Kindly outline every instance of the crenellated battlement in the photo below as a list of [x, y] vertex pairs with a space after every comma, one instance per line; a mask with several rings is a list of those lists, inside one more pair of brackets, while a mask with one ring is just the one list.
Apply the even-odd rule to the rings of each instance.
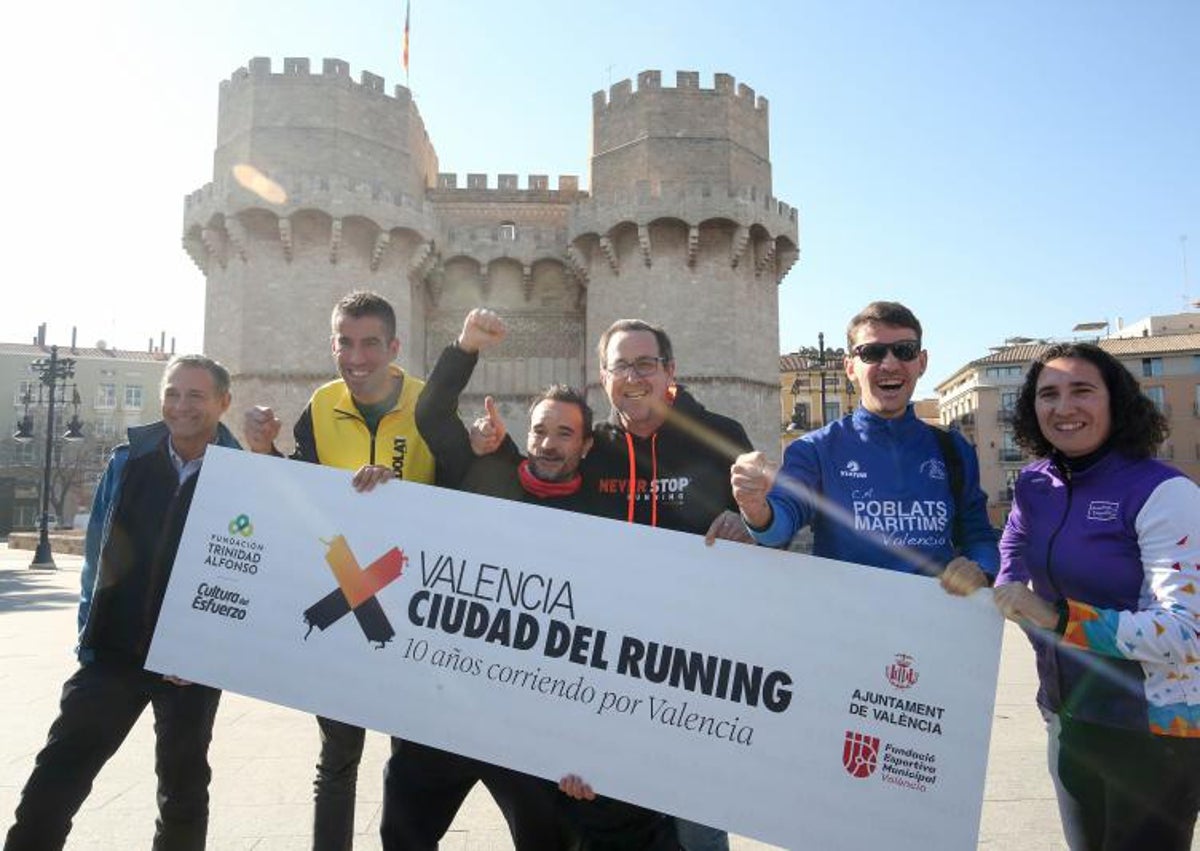
[[662, 73], [658, 70], [646, 70], [638, 73], [636, 91], [632, 80], [624, 79], [610, 86], [609, 91], [600, 90], [593, 93], [593, 113], [600, 113], [607, 109], [626, 106], [636, 101], [641, 94], [661, 92], [665, 93], [702, 94], [723, 97], [739, 104], [745, 109], [760, 112], [765, 116], [768, 110], [768, 98], [756, 95], [754, 89], [744, 84], [737, 84], [733, 75], [719, 72], [714, 74], [713, 87], [708, 89], [701, 88], [699, 72], [692, 71], [676, 71], [676, 85], [672, 88], [662, 86]]
[[[421, 211], [426, 206], [424, 197], [394, 191], [377, 182], [367, 182], [343, 176], [300, 174], [273, 174], [270, 178], [284, 190], [287, 199], [277, 206], [261, 199], [256, 205], [282, 211], [310, 205], [318, 201], [327, 202], [332, 196], [344, 201], [355, 199], [360, 202]], [[243, 188], [231, 175], [209, 183], [185, 196], [185, 214], [196, 207], [226, 198], [230, 193], [241, 192], [249, 200], [257, 197], [251, 192]]]
[[294, 85], [298, 82], [309, 80], [316, 85], [335, 85], [406, 104], [412, 103], [411, 91], [403, 85], [396, 84], [391, 95], [387, 94], [385, 78], [368, 71], [362, 71], [357, 82], [352, 77], [349, 63], [337, 58], [326, 58], [322, 60], [322, 69], [320, 73], [312, 73], [310, 60], [306, 57], [290, 57], [283, 60], [282, 72], [273, 72], [271, 57], [255, 57], [220, 83], [220, 96], [224, 98], [237, 87], [249, 83], [277, 83]]
[[579, 179], [577, 175], [558, 175], [556, 189], [551, 189], [549, 176], [544, 174], [529, 174], [526, 178], [526, 185], [523, 190], [519, 184], [519, 176], [514, 173], [502, 173], [497, 175], [495, 185], [491, 187], [489, 175], [482, 173], [468, 173], [464, 175], [443, 172], [439, 173], [431, 194], [463, 192], [502, 195], [522, 194], [535, 195], [540, 199], [548, 193], [553, 193], [563, 198], [586, 197], [588, 193], [579, 191]]
[[694, 226], [715, 219], [730, 221], [742, 227], [760, 226], [773, 236], [782, 237], [794, 245], [797, 239], [798, 214], [795, 208], [754, 187], [733, 187], [696, 181], [682, 182], [639, 181], [628, 188], [578, 200], [572, 211], [570, 234], [572, 239], [587, 233], [605, 233], [624, 221], [643, 227], [659, 219], [676, 219]]

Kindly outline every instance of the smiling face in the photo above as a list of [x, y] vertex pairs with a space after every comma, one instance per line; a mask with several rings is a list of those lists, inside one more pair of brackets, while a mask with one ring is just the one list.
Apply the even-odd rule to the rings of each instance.
[[176, 451], [187, 460], [200, 456], [206, 445], [216, 437], [219, 420], [230, 405], [230, 393], [218, 391], [213, 375], [206, 368], [184, 364], [174, 367], [164, 377], [161, 388], [161, 407], [163, 420], [166, 424]]
[[603, 386], [624, 427], [631, 433], [643, 437], [652, 434], [664, 423], [668, 407], [669, 389], [674, 382], [675, 368], [674, 362], [662, 363], [657, 338], [653, 332], [640, 330], [614, 332], [607, 342], [601, 374]]
[[914, 360], [902, 361], [890, 350], [878, 363], [871, 363], [852, 353], [860, 346], [873, 343], [894, 343], [913, 341], [919, 344], [917, 332], [913, 329], [874, 322], [869, 322], [858, 326], [854, 333], [853, 343], [845, 361], [847, 377], [858, 387], [863, 407], [868, 411], [883, 418], [895, 418], [903, 415], [915, 390], [917, 381], [925, 371], [927, 364], [927, 352], [922, 349]]
[[592, 445], [591, 433], [585, 433], [583, 414], [578, 404], [552, 399], [545, 399], [536, 405], [531, 413], [531, 423], [527, 438], [527, 452], [530, 470], [536, 478], [548, 482], [564, 482], [574, 477], [583, 458]]
[[1079, 358], [1059, 358], [1047, 362], [1038, 376], [1035, 394], [1035, 412], [1041, 433], [1053, 447], [1067, 457], [1081, 457], [1097, 450], [1106, 442], [1111, 433], [1112, 423], [1109, 392], [1099, 369], [1089, 361]]
[[349, 389], [353, 400], [367, 404], [376, 404], [387, 398], [392, 388], [390, 365], [399, 353], [399, 340], [393, 336], [389, 337], [385, 323], [380, 317], [367, 315], [358, 317], [338, 313], [334, 318], [332, 338], [332, 352], [339, 374]]

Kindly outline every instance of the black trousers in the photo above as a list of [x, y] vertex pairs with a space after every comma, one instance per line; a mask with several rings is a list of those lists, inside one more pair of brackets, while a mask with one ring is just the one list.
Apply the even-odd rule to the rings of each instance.
[[1200, 802], [1200, 740], [1163, 736], [1087, 723], [1061, 716], [1059, 774], [1062, 784], [1079, 805], [1082, 831], [1088, 851], [1189, 851]]
[[119, 747], [149, 702], [155, 717], [158, 819], [152, 848], [158, 851], [199, 851], [205, 847], [208, 821], [208, 788], [211, 776], [207, 754], [221, 691], [200, 685], [178, 686], [167, 682], [159, 675], [128, 664], [94, 662], [81, 666], [63, 686], [58, 717], [51, 726], [46, 744], [36, 757], [34, 769], [22, 792], [14, 823], [7, 836], [3, 851], [25, 851], [62, 848], [72, 825], [72, 819], [89, 794], [96, 775]]
[[[357, 777], [364, 745], [365, 733], [363, 728], [318, 716], [321, 746], [314, 785], [313, 851], [351, 851], [353, 840]], [[401, 740], [392, 738], [392, 752], [396, 753]], [[385, 794], [384, 811], [388, 807]]]
[[390, 759], [385, 770], [385, 803], [380, 830], [384, 851], [435, 851], [464, 800], [476, 782], [483, 782], [495, 800], [508, 824], [516, 851], [553, 851], [570, 848], [570, 844], [555, 807], [556, 786], [543, 779], [408, 741]]

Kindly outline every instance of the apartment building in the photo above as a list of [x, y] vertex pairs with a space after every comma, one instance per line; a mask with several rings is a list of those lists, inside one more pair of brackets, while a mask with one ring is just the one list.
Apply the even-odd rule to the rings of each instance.
[[[1020, 469], [1031, 460], [1016, 444], [1011, 422], [1018, 392], [1030, 364], [1050, 346], [1049, 340], [1019, 340], [966, 364], [936, 386], [941, 424], [960, 430], [978, 449], [982, 487], [988, 497], [989, 516], [995, 525], [1002, 525], [1011, 507], [1012, 489]], [[1183, 314], [1173, 317], [1151, 317], [1094, 342], [1119, 359], [1138, 379], [1144, 392], [1167, 417], [1171, 434], [1160, 450], [1160, 457], [1200, 483], [1200, 331], [1178, 331], [1200, 324], [1200, 314]], [[1131, 327], [1136, 329], [1135, 336], [1125, 336]]]
[[782, 440], [784, 445], [807, 432], [818, 429], [853, 410], [858, 404], [854, 386], [846, 377], [844, 365], [846, 354], [843, 349], [823, 349], [809, 347], [781, 355], [779, 360]]
[[[99, 344], [95, 347], [58, 346], [57, 357], [74, 361], [72, 377], [57, 383], [55, 390], [54, 435], [51, 447], [51, 511], [59, 525], [69, 525], [76, 513], [88, 511], [96, 483], [114, 446], [125, 441], [126, 428], [159, 418], [158, 389], [168, 354], [150, 344], [147, 351], [116, 350]], [[50, 394], [31, 364], [50, 358], [51, 346], [45, 342], [44, 331], [31, 343], [0, 343], [0, 391], [11, 400], [0, 419], [0, 532], [35, 529], [40, 520], [41, 495], [46, 453], [46, 423]], [[67, 441], [62, 437], [74, 416], [82, 424], [80, 439]], [[27, 414], [29, 429], [16, 436]]]

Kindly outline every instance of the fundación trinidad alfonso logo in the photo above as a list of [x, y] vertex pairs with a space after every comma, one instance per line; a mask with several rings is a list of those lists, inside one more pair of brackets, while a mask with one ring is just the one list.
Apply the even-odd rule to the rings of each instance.
[[228, 534], [248, 538], [253, 536], [254, 529], [249, 516], [246, 514], [239, 514], [228, 523]]
[[375, 595], [386, 586], [401, 576], [408, 559], [400, 549], [393, 547], [365, 568], [360, 567], [344, 536], [338, 535], [329, 541], [322, 541], [328, 548], [325, 558], [339, 586], [304, 611], [303, 618], [309, 628], [304, 638], [308, 637], [314, 627], [323, 631], [352, 611], [367, 640], [378, 648], [383, 648], [396, 634]]
[[915, 667], [913, 657], [903, 653], [897, 653], [894, 661], [884, 669], [888, 680], [893, 686], [899, 689], [907, 689], [915, 685], [918, 680], [919, 676]]
[[846, 770], [854, 778], [865, 778], [873, 774], [877, 767], [880, 742], [880, 738], [853, 731], [846, 731], [843, 752], [843, 764]]

